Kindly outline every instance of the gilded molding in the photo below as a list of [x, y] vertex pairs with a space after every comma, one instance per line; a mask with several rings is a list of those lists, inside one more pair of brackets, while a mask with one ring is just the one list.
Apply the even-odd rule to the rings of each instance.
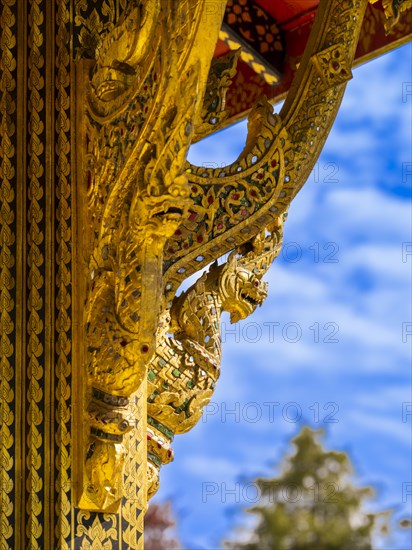
[[72, 498], [71, 485], [72, 456], [71, 447], [72, 442], [71, 429], [73, 425], [71, 409], [72, 387], [71, 383], [72, 347], [71, 326], [72, 308], [72, 283], [71, 266], [72, 262], [71, 245], [74, 236], [71, 228], [72, 220], [72, 191], [69, 177], [74, 175], [70, 165], [72, 150], [70, 139], [70, 89], [71, 82], [70, 69], [70, 38], [69, 34], [70, 16], [70, 0], [59, 0], [56, 11], [56, 95], [55, 99], [56, 119], [56, 138], [55, 192], [57, 216], [55, 261], [57, 266], [56, 273], [56, 341], [55, 345], [56, 357], [55, 374], [56, 378], [55, 395], [57, 406], [56, 420], [57, 424], [55, 439], [59, 454], [56, 464], [56, 472], [55, 487], [57, 495], [56, 501], [57, 519], [55, 527], [55, 540], [58, 548], [67, 548], [71, 537]]
[[45, 129], [43, 120], [44, 102], [42, 91], [44, 87], [44, 58], [42, 51], [44, 37], [42, 25], [44, 21], [43, 7], [41, 0], [30, 0], [29, 5], [29, 35], [30, 49], [28, 59], [28, 103], [30, 134], [28, 141], [28, 167], [29, 185], [28, 194], [30, 198], [27, 215], [28, 229], [28, 318], [27, 323], [28, 339], [27, 352], [28, 356], [27, 369], [28, 384], [27, 393], [30, 397], [30, 404], [27, 411], [27, 420], [29, 427], [27, 435], [27, 450], [26, 463], [28, 467], [26, 509], [31, 519], [26, 531], [26, 543], [31, 548], [41, 550], [44, 533], [44, 507], [40, 493], [43, 491], [44, 467], [41, 449], [44, 444], [42, 424], [43, 420], [43, 405], [44, 393], [41, 382], [44, 375], [43, 364], [44, 350], [44, 298], [43, 288], [45, 283], [44, 276], [44, 245], [45, 241], [44, 226], [44, 197], [45, 193], [43, 177], [45, 170], [44, 146], [43, 142]]
[[16, 304], [14, 298], [16, 283], [13, 271], [16, 262], [15, 253], [16, 236], [15, 231], [15, 205], [16, 195], [14, 190], [16, 171], [15, 167], [16, 153], [15, 141], [16, 135], [15, 113], [16, 109], [15, 95], [16, 83], [16, 18], [13, 12], [14, 0], [2, 3], [1, 12], [2, 27], [1, 25], [0, 86], [1, 170], [0, 197], [0, 312], [0, 338], [1, 342], [0, 365], [1, 398], [0, 403], [0, 533], [0, 546], [7, 547], [13, 539], [15, 506], [12, 497], [15, 486], [13, 478], [15, 466], [13, 450], [15, 444], [14, 429], [15, 416], [14, 411], [15, 394], [14, 387], [15, 374], [13, 357], [16, 351], [14, 345], [16, 327], [14, 321]]

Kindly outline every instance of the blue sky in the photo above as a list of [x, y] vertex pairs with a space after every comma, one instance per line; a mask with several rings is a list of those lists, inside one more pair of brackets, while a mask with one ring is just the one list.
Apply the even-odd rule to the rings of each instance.
[[[174, 438], [175, 461], [161, 470], [161, 488], [155, 500], [172, 499], [179, 519], [179, 532], [183, 545], [190, 550], [209, 550], [221, 548], [221, 541], [246, 520], [240, 511], [253, 503], [254, 493], [248, 494], [247, 483], [257, 476], [270, 476], [303, 422], [326, 429], [325, 446], [349, 452], [360, 484], [373, 484], [379, 493], [371, 508], [393, 507], [395, 519], [412, 514], [412, 415], [401, 416], [412, 409], [412, 335], [411, 314], [412, 266], [412, 244], [411, 170], [406, 163], [412, 163], [412, 95], [405, 94], [412, 84], [412, 48], [410, 44], [354, 70], [337, 120], [314, 172], [293, 203], [285, 227], [284, 251], [266, 276], [271, 291], [264, 305], [234, 331], [226, 316], [223, 320], [223, 361], [217, 389], [204, 417], [190, 433]], [[244, 121], [192, 147], [189, 158], [195, 164], [232, 162], [242, 150], [247, 131]], [[392, 538], [376, 547], [391, 550], [412, 549], [412, 532], [395, 528]]]

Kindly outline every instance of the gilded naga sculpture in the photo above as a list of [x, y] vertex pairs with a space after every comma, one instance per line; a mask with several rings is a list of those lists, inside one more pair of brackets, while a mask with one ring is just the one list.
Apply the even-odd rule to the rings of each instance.
[[[229, 166], [213, 169], [195, 166], [186, 161], [187, 151], [193, 142], [223, 126], [225, 119], [225, 97], [236, 69], [237, 51], [211, 62], [226, 2], [199, 0], [131, 0], [116, 26], [105, 36], [97, 50], [96, 63], [85, 64], [79, 74], [86, 90], [79, 115], [85, 130], [78, 140], [83, 160], [80, 172], [83, 200], [83, 249], [87, 251], [84, 267], [86, 280], [83, 318], [86, 345], [82, 353], [85, 385], [83, 408], [84, 438], [80, 445], [83, 480], [78, 507], [91, 510], [115, 511], [122, 496], [124, 437], [137, 423], [129, 401], [142, 384], [147, 384], [148, 497], [157, 490], [159, 468], [174, 458], [171, 443], [174, 435], [184, 433], [195, 425], [212, 395], [219, 373], [221, 355], [220, 312], [229, 310], [232, 323], [249, 316], [264, 299], [268, 291], [262, 278], [281, 249], [283, 224], [289, 204], [305, 182], [315, 164], [332, 125], [348, 80], [367, 0], [322, 0], [298, 74], [279, 116], [263, 96], [249, 114], [246, 146], [237, 160]], [[211, 264], [208, 270], [183, 295], [176, 294], [184, 279]], [[229, 252], [227, 262], [219, 264], [215, 261]]]
[[230, 312], [230, 321], [234, 323], [249, 316], [267, 297], [267, 284], [261, 279], [281, 250], [283, 221], [282, 217], [275, 220], [267, 237], [264, 231], [231, 253], [226, 262], [220, 265], [216, 262], [185, 292], [173, 299], [171, 309], [165, 311], [158, 328], [156, 352], [149, 365], [148, 378], [148, 498], [157, 491], [160, 466], [173, 460], [173, 453], [170, 445], [174, 435], [184, 433], [191, 429], [201, 417], [203, 407], [209, 403], [220, 372], [221, 351], [220, 320], [222, 311]]

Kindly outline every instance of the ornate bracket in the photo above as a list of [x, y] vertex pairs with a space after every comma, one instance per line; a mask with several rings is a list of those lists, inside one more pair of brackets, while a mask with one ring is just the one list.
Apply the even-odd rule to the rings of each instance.
[[[207, 80], [226, 2], [201, 0], [149, 0], [131, 1], [115, 28], [103, 40], [96, 60], [86, 78], [85, 111], [79, 115], [84, 133], [84, 158], [83, 193], [86, 187], [84, 230], [88, 253], [86, 296], [83, 321], [86, 346], [84, 351], [85, 391], [83, 418], [85, 429], [81, 459], [83, 476], [79, 507], [91, 510], [115, 511], [122, 496], [124, 436], [136, 423], [128, 400], [147, 380], [148, 462], [149, 497], [157, 490], [159, 467], [173, 459], [171, 444], [174, 435], [189, 430], [200, 418], [203, 407], [210, 399], [220, 371], [220, 311], [230, 311], [233, 323], [249, 315], [264, 300], [267, 290], [261, 279], [280, 250], [284, 217], [290, 203], [306, 180], [316, 162], [334, 120], [348, 80], [367, 0], [323, 0], [301, 66], [280, 116], [276, 114], [263, 97], [250, 114], [246, 147], [235, 163], [223, 168], [211, 169], [189, 165], [185, 160], [191, 142], [214, 130], [224, 118], [224, 97], [234, 70], [235, 55], [216, 62]], [[230, 251], [229, 261], [219, 266], [216, 262], [184, 295], [176, 296], [182, 280]]]
[[194, 132], [193, 121], [201, 110], [208, 73], [223, 14], [223, 1], [221, 12], [211, 12], [206, 1], [138, 0], [130, 2], [116, 25], [103, 40], [95, 63], [82, 86], [87, 90], [81, 127], [85, 130], [87, 172], [83, 178], [87, 183], [87, 198], [85, 226], [87, 248], [90, 252], [87, 269], [88, 279], [84, 315], [86, 388], [84, 418], [85, 431], [83, 476], [79, 507], [91, 510], [115, 511], [121, 498], [124, 455], [123, 437], [135, 423], [128, 400], [145, 381], [147, 365], [156, 350], [156, 336], [162, 288], [162, 266], [164, 245], [177, 229], [190, 204], [188, 179], [182, 170]]

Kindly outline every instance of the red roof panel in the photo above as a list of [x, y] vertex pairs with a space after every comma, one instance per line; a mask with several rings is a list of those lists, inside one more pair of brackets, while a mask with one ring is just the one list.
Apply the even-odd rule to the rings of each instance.
[[256, 3], [260, 5], [264, 10], [270, 14], [280, 23], [284, 23], [299, 19], [306, 14], [311, 12], [317, 8], [320, 0], [256, 0]]

